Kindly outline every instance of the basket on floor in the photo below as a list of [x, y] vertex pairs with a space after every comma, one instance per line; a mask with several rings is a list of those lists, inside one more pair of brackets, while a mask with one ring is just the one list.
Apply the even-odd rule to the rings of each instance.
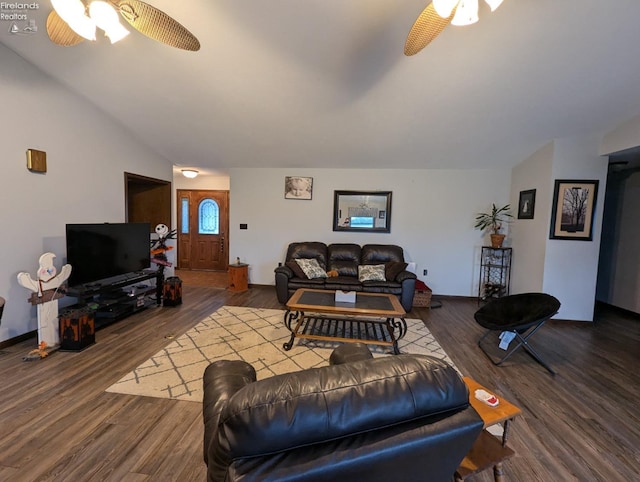
[[423, 282], [419, 280], [416, 280], [415, 290], [414, 297], [413, 306], [420, 307], [430, 307], [431, 302], [432, 290]]

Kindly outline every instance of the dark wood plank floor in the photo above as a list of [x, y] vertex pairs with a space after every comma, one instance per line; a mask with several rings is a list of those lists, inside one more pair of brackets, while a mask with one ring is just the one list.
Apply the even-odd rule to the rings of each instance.
[[226, 288], [228, 287], [228, 272], [224, 271], [214, 271], [192, 270], [181, 270], [175, 269], [175, 275], [181, 279], [184, 285], [205, 287]]
[[[97, 343], [80, 353], [58, 352], [43, 360], [26, 362], [21, 359], [35, 344], [35, 338], [0, 350], [0, 480], [5, 481], [147, 481], [203, 481], [201, 406], [196, 403], [105, 393], [105, 389], [168, 343], [167, 337], [179, 335], [224, 304], [280, 309], [273, 287], [255, 287], [244, 293], [232, 294], [221, 288], [184, 286], [184, 304], [174, 308], [151, 308], [96, 332]], [[640, 470], [640, 410], [640, 374], [638, 370], [640, 339], [639, 318], [604, 309], [598, 313], [597, 323], [550, 322], [532, 339], [544, 358], [559, 372], [554, 378], [523, 352], [517, 354], [502, 368], [493, 366], [475, 345], [482, 331], [472, 320], [477, 304], [469, 299], [444, 299], [440, 309], [416, 308], [409, 316], [422, 318], [463, 373], [471, 376], [522, 408], [524, 414], [512, 424], [510, 444], [518, 454], [505, 463], [506, 481], [637, 481]], [[467, 480], [488, 482], [493, 479], [489, 471]]]

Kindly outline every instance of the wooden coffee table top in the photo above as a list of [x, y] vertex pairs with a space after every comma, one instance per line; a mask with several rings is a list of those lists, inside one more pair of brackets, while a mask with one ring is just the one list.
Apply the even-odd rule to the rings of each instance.
[[[469, 402], [482, 418], [485, 428], [511, 419], [522, 413], [521, 410], [517, 407], [498, 395], [493, 391], [481, 385], [474, 380], [468, 377], [462, 377], [469, 390]], [[477, 388], [483, 389], [490, 393], [494, 394], [499, 400], [499, 404], [495, 407], [491, 407], [476, 399], [474, 393]]]
[[302, 288], [297, 290], [288, 301], [286, 305], [289, 310], [296, 311], [311, 311], [324, 313], [388, 317], [403, 317], [406, 313], [396, 296], [391, 294], [381, 293], [356, 293], [356, 303], [351, 303], [335, 302], [335, 291], [311, 289]]

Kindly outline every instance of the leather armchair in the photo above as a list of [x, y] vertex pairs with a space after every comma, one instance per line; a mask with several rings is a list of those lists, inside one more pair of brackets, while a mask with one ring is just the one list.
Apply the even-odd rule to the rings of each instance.
[[482, 430], [482, 420], [469, 404], [467, 387], [453, 368], [441, 360], [421, 355], [399, 355], [363, 360], [301, 371], [256, 381], [254, 369], [245, 361], [220, 361], [212, 363], [206, 370], [203, 378], [204, 388], [203, 418], [205, 427], [204, 450], [208, 481], [331, 481], [342, 480], [391, 481], [449, 481]]

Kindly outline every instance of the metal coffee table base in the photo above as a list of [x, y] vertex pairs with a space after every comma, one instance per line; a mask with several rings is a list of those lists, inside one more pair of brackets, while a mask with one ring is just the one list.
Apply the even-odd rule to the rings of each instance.
[[351, 343], [364, 343], [392, 347], [394, 354], [399, 354], [398, 340], [403, 338], [407, 331], [407, 324], [404, 318], [373, 319], [358, 317], [350, 318], [322, 315], [314, 313], [307, 315], [303, 312], [287, 310], [284, 316], [284, 324], [291, 332], [291, 339], [283, 344], [284, 350], [290, 350], [293, 346], [294, 338]]

